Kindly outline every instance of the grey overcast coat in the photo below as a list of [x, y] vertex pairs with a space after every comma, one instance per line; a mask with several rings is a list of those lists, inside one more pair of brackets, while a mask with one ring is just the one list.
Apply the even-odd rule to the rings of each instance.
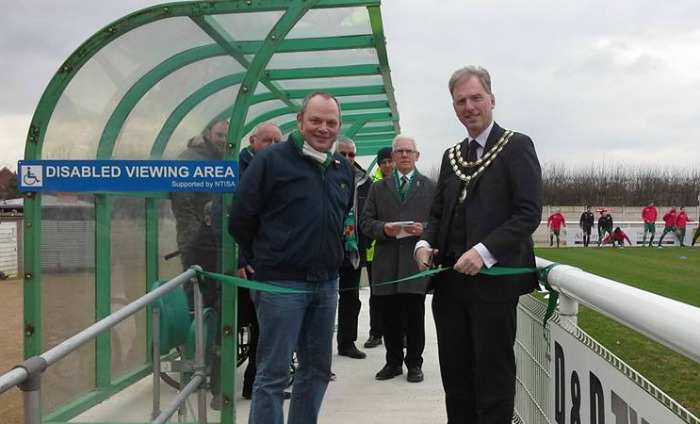
[[[399, 279], [420, 272], [413, 257], [414, 246], [420, 237], [407, 237], [400, 239], [386, 236], [382, 228], [386, 222], [407, 221], [423, 222], [424, 228], [427, 224], [436, 184], [416, 170], [415, 177], [404, 202], [402, 203], [393, 177], [388, 177], [371, 185], [368, 197], [360, 218], [360, 229], [368, 238], [376, 240], [374, 258], [372, 262], [373, 279], [378, 283]], [[428, 282], [427, 277], [394, 284], [373, 286], [373, 294], [381, 296], [402, 293], [425, 294]]]

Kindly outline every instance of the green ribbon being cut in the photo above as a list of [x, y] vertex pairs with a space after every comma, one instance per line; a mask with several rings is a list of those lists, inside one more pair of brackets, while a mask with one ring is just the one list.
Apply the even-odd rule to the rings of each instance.
[[[538, 272], [538, 278], [544, 285], [546, 289], [550, 292], [550, 296], [542, 326], [546, 326], [547, 321], [551, 318], [556, 308], [559, 295], [551, 286], [548, 281], [548, 276], [551, 269], [559, 264], [553, 263], [546, 267], [540, 268], [530, 268], [526, 267], [518, 268], [497, 267], [487, 268], [482, 268], [479, 273], [481, 274], [494, 276], [517, 275]], [[285, 288], [272, 285], [267, 283], [243, 279], [238, 277], [196, 269], [198, 277], [207, 277], [218, 280], [224, 283], [255, 290], [259, 290], [276, 293], [308, 293], [308, 291]], [[429, 269], [403, 278], [390, 281], [372, 284], [374, 286], [397, 284], [406, 281], [433, 275], [453, 269], [454, 268], [439, 268], [437, 269]]]

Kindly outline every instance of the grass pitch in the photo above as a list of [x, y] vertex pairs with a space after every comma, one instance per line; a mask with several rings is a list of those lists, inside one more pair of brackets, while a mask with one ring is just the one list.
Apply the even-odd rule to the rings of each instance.
[[[651, 248], [607, 248], [536, 248], [535, 254], [544, 259], [577, 267], [587, 272], [601, 276], [650, 292], [695, 306], [700, 307], [700, 248], [681, 247]], [[700, 417], [700, 364], [681, 355], [588, 308], [581, 306], [578, 322], [580, 327], [694, 414]]]

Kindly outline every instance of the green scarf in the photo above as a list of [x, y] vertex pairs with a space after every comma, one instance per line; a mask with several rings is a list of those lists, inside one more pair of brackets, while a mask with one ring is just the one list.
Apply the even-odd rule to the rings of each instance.
[[[303, 155], [303, 147], [306, 142], [301, 134], [298, 130], [294, 130], [291, 134], [291, 139], [296, 149]], [[326, 158], [324, 162], [320, 163], [314, 160], [314, 163], [318, 165], [321, 170], [324, 171], [329, 167], [333, 160], [332, 157], [332, 153], [326, 151]]]

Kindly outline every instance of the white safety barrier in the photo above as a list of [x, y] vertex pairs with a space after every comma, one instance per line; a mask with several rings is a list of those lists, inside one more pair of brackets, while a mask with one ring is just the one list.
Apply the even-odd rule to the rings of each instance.
[[[560, 293], [559, 312], [545, 327], [541, 324], [546, 306], [531, 296], [522, 296], [518, 313], [518, 331], [515, 350], [518, 369], [515, 422], [530, 424], [551, 423], [562, 424], [571, 422], [590, 423], [630, 423], [634, 424], [675, 423], [700, 424], [700, 420], [576, 326], [578, 303], [583, 304], [619, 322], [700, 363], [700, 338], [697, 331], [700, 326], [700, 308], [672, 300], [564, 265], [557, 265], [550, 270], [547, 279], [552, 288]], [[537, 258], [538, 267], [549, 266], [552, 262]]]

